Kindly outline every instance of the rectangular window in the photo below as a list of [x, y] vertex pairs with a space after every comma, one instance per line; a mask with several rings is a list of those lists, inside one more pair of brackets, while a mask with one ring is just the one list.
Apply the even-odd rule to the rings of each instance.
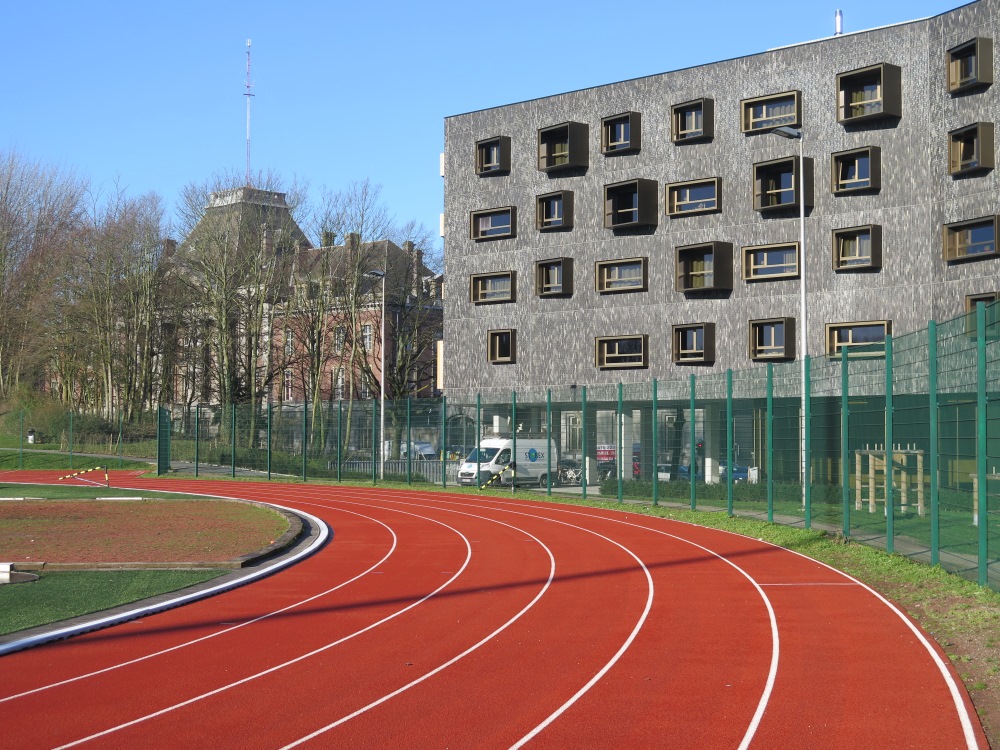
[[833, 270], [838, 271], [876, 270], [881, 268], [881, 225], [866, 225], [862, 226], [833, 230]]
[[707, 140], [714, 136], [714, 123], [713, 100], [705, 98], [677, 104], [672, 106], [671, 131], [672, 142], [678, 143], [690, 141]]
[[536, 200], [536, 229], [540, 231], [565, 230], [572, 228], [573, 218], [573, 191], [559, 191], [538, 196]]
[[958, 222], [943, 225], [943, 258], [947, 262], [978, 259], [997, 256], [996, 233], [996, 215], [968, 221]]
[[286, 370], [283, 374], [283, 383], [284, 387], [283, 398], [284, 401], [291, 401], [293, 398], [293, 374], [291, 370]]
[[294, 353], [294, 339], [291, 331], [286, 329], [283, 334], [284, 350], [284, 356], [288, 358], [292, 357]]
[[516, 330], [510, 329], [505, 330], [488, 330], [488, 361], [493, 364], [510, 364], [515, 362]]
[[752, 320], [749, 324], [749, 353], [750, 359], [758, 361], [795, 359], [795, 322], [793, 318], [775, 318], [763, 320]]
[[364, 351], [371, 352], [373, 348], [373, 327], [369, 324], [364, 324], [362, 328], [362, 344]]
[[656, 226], [658, 217], [657, 205], [658, 182], [648, 179], [637, 179], [605, 186], [605, 227], [613, 229], [649, 226]]
[[875, 146], [862, 148], [834, 153], [831, 157], [832, 191], [837, 195], [855, 192], [866, 192], [880, 190], [880, 148]]
[[714, 347], [714, 323], [698, 323], [696, 324], [676, 325], [672, 326], [673, 363], [678, 364], [703, 363], [713, 363], [715, 358]]
[[545, 172], [549, 172], [588, 166], [588, 137], [589, 129], [586, 123], [567, 122], [538, 130], [538, 170]]
[[798, 277], [798, 243], [743, 247], [743, 277], [746, 281], [767, 280]]
[[897, 66], [886, 63], [881, 63], [876, 65], [838, 74], [837, 79], [838, 104], [837, 117], [840, 123], [853, 123], [889, 117], [901, 117], [901, 69]]
[[536, 294], [540, 297], [561, 297], [572, 296], [572, 258], [555, 258], [539, 261], [535, 264], [536, 282]]
[[648, 337], [643, 335], [616, 337], [599, 337], [595, 339], [595, 363], [597, 368], [602, 370], [615, 369], [644, 368], [648, 366], [647, 357]]
[[334, 384], [333, 393], [332, 395], [334, 400], [342, 400], [344, 397], [344, 372], [343, 368], [337, 368]]
[[483, 240], [515, 237], [515, 217], [516, 211], [515, 207], [499, 208], [472, 212], [470, 216], [471, 229], [470, 235], [473, 240]]
[[989, 340], [996, 341], [1000, 336], [1000, 304], [996, 304], [1000, 298], [1000, 292], [990, 292], [988, 293], [968, 295], [965, 297], [966, 329], [967, 334], [973, 336], [977, 335], [977, 305], [980, 301], [986, 305], [986, 327], [985, 334]]
[[346, 335], [346, 330], [342, 327], [338, 326], [335, 330], [334, 335], [334, 346], [335, 352], [339, 353], [343, 351], [345, 345]]
[[848, 356], [879, 356], [884, 355], [884, 344], [886, 336], [891, 334], [891, 321], [867, 321], [869, 322], [826, 324], [826, 354], [834, 356], [839, 356], [842, 349], [855, 350], [850, 352]]
[[641, 114], [636, 112], [627, 112], [602, 119], [602, 153], [607, 155], [625, 153], [633, 153], [639, 151], [641, 144], [640, 130], [641, 126]]
[[371, 398], [371, 388], [367, 377], [363, 376], [360, 379], [360, 399], [367, 399]]
[[647, 287], [647, 258], [634, 258], [625, 260], [613, 261], [600, 261], [596, 263], [596, 291], [601, 294], [612, 293], [645, 291]]
[[499, 136], [483, 140], [476, 143], [476, 174], [481, 175], [502, 174], [510, 171], [510, 138], [506, 136]]
[[994, 124], [987, 122], [980, 122], [952, 131], [948, 133], [949, 152], [949, 174], [954, 175], [960, 175], [994, 168]]
[[707, 179], [668, 184], [666, 191], [667, 202], [666, 213], [671, 216], [678, 216], [712, 212], [720, 210], [719, 194], [720, 190], [720, 179], [716, 177]]
[[[754, 210], [765, 212], [799, 207], [799, 157], [793, 156], [754, 164], [752, 170], [754, 185]], [[812, 159], [805, 159], [800, 167], [804, 170], [805, 194], [802, 198], [807, 206], [812, 206]]]
[[781, 126], [789, 126], [796, 127], [801, 125], [801, 91], [792, 91], [767, 96], [741, 100], [742, 123], [741, 128], [743, 133], [768, 130]]
[[676, 291], [686, 293], [732, 290], [732, 244], [720, 242], [710, 242], [676, 247]]
[[515, 298], [515, 271], [510, 271], [496, 273], [484, 274], [475, 274], [470, 277], [470, 301], [475, 304], [506, 302], [513, 302]]
[[993, 83], [993, 44], [991, 38], [977, 37], [947, 50], [947, 82], [949, 92], [954, 93]]

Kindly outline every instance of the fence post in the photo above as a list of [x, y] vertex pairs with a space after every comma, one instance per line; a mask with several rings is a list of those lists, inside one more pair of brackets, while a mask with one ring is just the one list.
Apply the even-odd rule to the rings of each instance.
[[626, 460], [623, 436], [624, 429], [623, 394], [623, 384], [619, 381], [617, 395], [618, 399], [616, 419], [616, 428], [617, 458], [618, 458], [616, 470], [617, 480], [617, 499], [619, 503], [623, 502], [623, 480]]
[[886, 484], [885, 497], [886, 531], [887, 535], [886, 551], [890, 554], [894, 554], [894, 484], [893, 480], [894, 468], [893, 423], [893, 356], [892, 335], [886, 335], [885, 340], [885, 477]]
[[376, 412], [379, 408], [379, 404], [373, 397], [372, 402], [372, 482], [374, 486], [377, 483], [378, 475], [378, 468], [380, 464], [380, 457], [384, 455], [384, 446], [380, 445], [378, 426], [380, 421], [376, 417]]
[[652, 455], [653, 461], [652, 474], [653, 488], [652, 486], [653, 504], [654, 507], [658, 506], [658, 458], [659, 454], [658, 433], [658, 384], [655, 377], [652, 382], [652, 402], [651, 406], [652, 418], [652, 444], [653, 442]]
[[199, 474], [199, 460], [200, 438], [200, 402], [196, 408], [195, 423], [195, 435], [194, 458], [194, 476], [197, 478]]
[[23, 430], [24, 418], [23, 409], [20, 413], [19, 440], [19, 463], [18, 468], [23, 470], [23, 454], [24, 450], [23, 446], [24, 428]]
[[68, 445], [69, 453], [69, 462], [71, 471], [74, 468], [73, 463], [73, 441], [74, 437], [73, 433], [74, 419], [74, 414], [72, 410], [69, 414], [69, 441]]
[[[441, 446], [447, 446], [447, 397], [442, 395], [441, 414]], [[447, 464], [446, 460], [442, 460], [441, 476], [442, 484], [442, 488], [445, 489], [447, 485], [446, 480], [447, 468]]]
[[696, 402], [696, 385], [695, 374], [690, 375], [690, 425], [689, 429], [690, 441], [690, 462], [689, 469], [690, 491], [690, 508], [692, 511], [696, 510], [696, 486], [697, 464], [696, 420], [695, 416]]
[[773, 464], [774, 448], [773, 425], [773, 363], [768, 362], [767, 367], [766, 392], [766, 432], [767, 454], [766, 461], [767, 481], [766, 485], [767, 499], [767, 519], [769, 523], [773, 523], [773, 507], [774, 503], [773, 492]]
[[477, 490], [482, 488], [480, 473], [481, 469], [480, 448], [481, 438], [481, 394], [477, 393], [476, 400], [476, 453], [477, 457], [476, 478]]
[[123, 465], [123, 412], [121, 409], [119, 412], [119, 450], [118, 452], [119, 464], [118, 468], [121, 469]]
[[343, 437], [342, 423], [343, 413], [343, 404], [342, 399], [338, 399], [338, 411], [337, 434], [337, 467], [336, 471], [337, 481], [341, 482], [341, 470], [342, 460], [341, 456]]
[[272, 448], [272, 405], [269, 399], [267, 405], [266, 455], [267, 477], [268, 481], [271, 481], [272, 466], [271, 468]]
[[581, 443], [582, 459], [581, 488], [582, 499], [586, 501], [587, 495], [587, 484], [588, 480], [587, 471], [587, 431], [586, 408], [587, 401], [586, 386], [581, 386]]
[[517, 469], [516, 465], [517, 455], [517, 400], [516, 391], [511, 391], [512, 401], [512, 433], [512, 459], [515, 463], [515, 467], [511, 477], [512, 481], [512, 493], [516, 493], [517, 478]]
[[841, 352], [841, 459], [842, 489], [842, 512], [843, 518], [842, 531], [845, 538], [850, 536], [850, 491], [849, 478], [850, 474], [849, 461], [849, 367], [846, 347], [842, 347]]
[[546, 492], [547, 496], [551, 496], [552, 484], [552, 473], [551, 452], [552, 448], [551, 433], [552, 424], [551, 401], [551, 389], [547, 389], [546, 431], [547, 443], [546, 453], [547, 463], [547, 472], [546, 476], [547, 484]]
[[985, 303], [979, 300], [976, 305], [977, 347], [977, 407], [976, 412], [977, 434], [977, 488], [979, 497], [978, 518], [978, 581], [980, 586], [984, 587], [988, 586], [988, 529], [988, 516], [989, 496], [987, 482], [987, 420], [986, 363], [986, 326]]
[[726, 395], [727, 401], [726, 411], [727, 467], [727, 513], [730, 518], [734, 515], [734, 506], [733, 489], [734, 459], [733, 455], [734, 443], [733, 416], [733, 375], [731, 367], [726, 374]]
[[938, 366], [937, 359], [937, 330], [936, 321], [931, 320], [928, 325], [928, 368], [929, 454], [931, 525], [931, 566], [939, 565], [939, 546], [940, 542], [939, 519], [939, 487], [938, 464], [939, 455], [938, 446], [938, 410], [937, 387]]
[[235, 479], [236, 453], [236, 426], [237, 422], [236, 405], [237, 404], [233, 403], [230, 405], [231, 411], [231, 476]]
[[[406, 404], [406, 431], [407, 453], [407, 484], [412, 484], [412, 452], [411, 448], [412, 444], [411, 423], [411, 397], [407, 395]], [[446, 460], [447, 452], [447, 446], [445, 446], [444, 460]]]
[[804, 359], [804, 413], [803, 476], [802, 475], [805, 518], [805, 529], [811, 529], [811, 393], [811, 361], [808, 355]]

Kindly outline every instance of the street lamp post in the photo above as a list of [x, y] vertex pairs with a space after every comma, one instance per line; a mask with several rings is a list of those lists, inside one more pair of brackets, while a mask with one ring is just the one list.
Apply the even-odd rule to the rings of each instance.
[[380, 358], [380, 418], [379, 477], [380, 481], [384, 481], [384, 469], [386, 445], [385, 440], [385, 400], [386, 396], [385, 379], [385, 323], [386, 303], [385, 288], [386, 272], [377, 270], [370, 270], [365, 275], [374, 278], [380, 278], [382, 283], [381, 296]]
[[805, 174], [803, 148], [804, 137], [803, 130], [784, 126], [774, 128], [771, 132], [781, 137], [799, 141], [798, 192], [800, 235], [799, 244], [799, 274], [800, 278], [799, 291], [799, 340], [798, 355], [801, 361], [801, 407], [802, 431], [800, 436], [802, 441], [801, 460], [801, 474], [803, 486], [803, 498], [805, 498], [805, 487], [808, 480], [805, 450], [805, 429], [808, 427], [804, 424], [806, 400], [806, 372], [808, 352], [808, 327], [806, 297], [807, 288], [806, 275], [805, 212]]

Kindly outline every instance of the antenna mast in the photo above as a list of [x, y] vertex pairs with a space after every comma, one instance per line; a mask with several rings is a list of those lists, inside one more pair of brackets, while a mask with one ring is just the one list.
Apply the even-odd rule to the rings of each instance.
[[251, 99], [254, 95], [251, 90], [253, 85], [250, 78], [251, 60], [251, 39], [247, 38], [246, 43], [246, 82], [245, 86], [246, 90], [245, 94], [246, 100], [246, 185], [251, 187], [250, 158], [250, 133]]

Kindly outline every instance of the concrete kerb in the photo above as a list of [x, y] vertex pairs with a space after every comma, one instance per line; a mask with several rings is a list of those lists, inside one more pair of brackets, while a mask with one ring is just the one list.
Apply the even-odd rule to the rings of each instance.
[[[89, 614], [0, 636], [0, 655], [85, 633], [140, 618], [225, 592], [275, 573], [319, 551], [332, 536], [332, 532], [322, 520], [310, 514], [270, 503], [265, 504], [297, 520], [298, 530], [293, 536], [288, 532], [272, 544], [256, 552], [238, 559], [240, 567], [232, 572], [197, 585], [144, 600]], [[182, 567], [193, 567], [188, 563]], [[142, 567], [154, 567], [147, 564]]]

